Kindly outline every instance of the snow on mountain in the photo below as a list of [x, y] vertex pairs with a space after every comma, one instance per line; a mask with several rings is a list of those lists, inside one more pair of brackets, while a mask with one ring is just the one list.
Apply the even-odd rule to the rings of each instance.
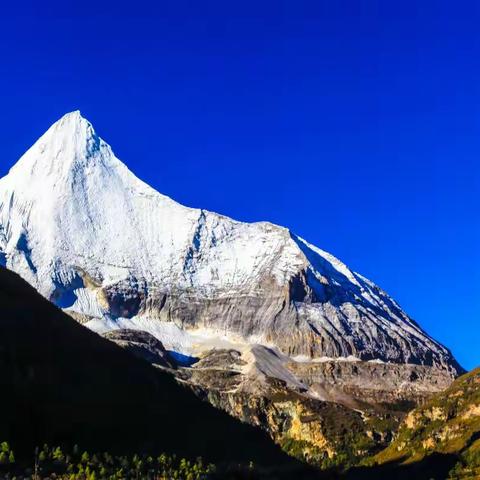
[[449, 351], [428, 336], [385, 292], [329, 254], [315, 247], [286, 229], [266, 222], [244, 223], [204, 210], [187, 208], [159, 193], [137, 178], [114, 154], [108, 144], [98, 137], [90, 123], [77, 111], [66, 115], [52, 126], [21, 158], [0, 183], [0, 261], [23, 277], [47, 298], [98, 332], [120, 327], [144, 329], [157, 336], [166, 346], [188, 354], [219, 342], [269, 345], [288, 356], [312, 359], [353, 356], [361, 359], [432, 365], [456, 371], [458, 366]]

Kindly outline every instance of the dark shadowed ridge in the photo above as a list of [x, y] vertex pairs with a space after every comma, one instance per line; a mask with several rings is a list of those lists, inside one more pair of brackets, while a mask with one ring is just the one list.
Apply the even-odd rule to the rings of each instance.
[[139, 452], [169, 452], [184, 456], [202, 456], [211, 462], [254, 462], [261, 465], [285, 465], [294, 463], [260, 431], [238, 421], [199, 400], [191, 393], [175, 382], [169, 375], [158, 370], [80, 325], [42, 297], [16, 274], [0, 267], [0, 409], [0, 440], [7, 440], [20, 452], [30, 455], [35, 446], [46, 442], [52, 445], [68, 445], [79, 444], [81, 448], [122, 453]]

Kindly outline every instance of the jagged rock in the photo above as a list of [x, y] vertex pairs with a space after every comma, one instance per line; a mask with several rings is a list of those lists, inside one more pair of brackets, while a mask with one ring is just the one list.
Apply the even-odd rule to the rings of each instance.
[[171, 358], [161, 342], [152, 335], [147, 332], [127, 329], [120, 329], [105, 333], [103, 336], [130, 351], [136, 356], [145, 360], [153, 365], [160, 366], [172, 369], [176, 368], [175, 362]]
[[395, 406], [399, 409], [405, 411], [422, 402], [436, 392], [443, 390], [448, 387], [451, 382], [441, 371], [424, 366], [405, 364], [391, 364], [376, 362], [348, 361], [336, 361], [319, 362], [290, 362], [288, 366], [299, 380], [309, 387], [315, 395], [325, 400], [343, 403], [354, 408], [361, 408], [362, 403], [378, 406], [385, 404], [391, 408]]
[[180, 368], [175, 374], [178, 380], [190, 386], [197, 395], [245, 422], [261, 427], [288, 452], [302, 459], [324, 467], [340, 464], [344, 466], [354, 464], [366, 455], [370, 454], [387, 445], [404, 414], [391, 406], [362, 402], [346, 394], [336, 403], [311, 397], [303, 385], [290, 382], [284, 371], [278, 374], [285, 381], [264, 374], [275, 366], [280, 370], [274, 353], [258, 347], [242, 354], [233, 350], [211, 350], [191, 368]]

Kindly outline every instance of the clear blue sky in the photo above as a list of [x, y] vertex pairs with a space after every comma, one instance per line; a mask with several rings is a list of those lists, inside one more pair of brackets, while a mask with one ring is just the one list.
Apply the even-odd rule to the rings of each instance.
[[479, 2], [301, 1], [186, 2], [181, 0], [146, 2], [52, 2], [22, 2], [22, 11], [3, 5], [0, 23], [0, 172], [1, 176], [46, 128], [68, 110], [80, 109], [119, 156], [137, 175], [162, 192], [187, 205], [209, 209], [246, 221], [267, 220], [283, 225], [336, 256], [386, 289], [428, 332], [448, 346], [467, 369], [480, 363], [480, 242], [479, 198], [480, 176], [480, 6]]

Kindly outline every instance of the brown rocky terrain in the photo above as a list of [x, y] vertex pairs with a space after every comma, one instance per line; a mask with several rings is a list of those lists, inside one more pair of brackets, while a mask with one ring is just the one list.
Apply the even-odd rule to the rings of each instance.
[[[231, 349], [212, 349], [190, 367], [168, 365], [163, 365], [180, 383], [188, 385], [199, 397], [245, 422], [262, 428], [287, 452], [301, 459], [324, 468], [335, 466], [345, 467], [353, 465], [388, 446], [398, 426], [409, 410], [416, 406], [424, 404], [434, 391], [444, 390], [449, 384], [444, 375], [428, 367], [374, 362], [350, 361], [298, 362], [283, 359], [274, 351], [260, 345], [243, 352]], [[148, 334], [122, 330], [115, 335], [105, 335], [144, 359], [149, 360], [148, 347]], [[138, 349], [139, 338], [146, 342], [142, 348]]]

